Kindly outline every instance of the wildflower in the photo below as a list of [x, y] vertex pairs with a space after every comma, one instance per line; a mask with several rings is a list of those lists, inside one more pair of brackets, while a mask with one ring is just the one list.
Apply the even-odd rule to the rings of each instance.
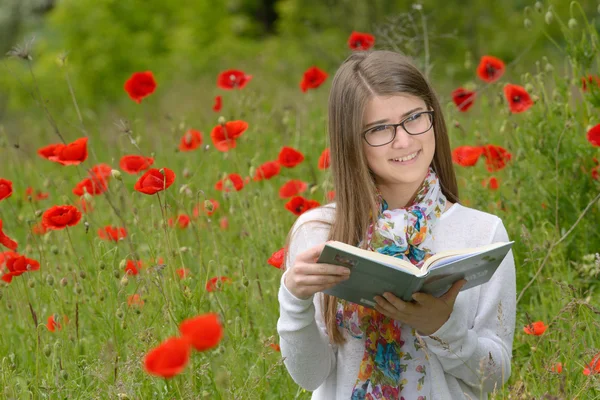
[[236, 147], [236, 139], [240, 137], [248, 128], [248, 123], [240, 120], [231, 121], [215, 126], [211, 132], [211, 138], [216, 149], [222, 152], [225, 152]]
[[229, 226], [228, 218], [224, 216], [219, 221], [220, 228], [223, 230], [227, 229]]
[[507, 150], [500, 146], [496, 145], [486, 145], [482, 147], [483, 154], [486, 159], [486, 167], [489, 172], [494, 172], [502, 169], [506, 166], [507, 162], [511, 160], [512, 156]]
[[582, 89], [584, 92], [588, 91], [588, 87], [587, 85], [588, 83], [592, 85], [592, 90], [593, 88], [593, 84], [595, 83], [597, 88], [600, 88], [600, 77], [599, 77], [595, 75], [587, 75], [587, 77], [582, 77], [581, 79], [582, 85]]
[[504, 95], [508, 102], [509, 106], [511, 112], [516, 113], [521, 113], [528, 110], [533, 104], [533, 102], [530, 96], [526, 90], [522, 86], [511, 84], [507, 84], [504, 88]]
[[190, 270], [186, 268], [180, 268], [176, 270], [176, 272], [180, 278], [180, 279], [184, 279], [190, 275]]
[[257, 168], [256, 173], [253, 179], [255, 181], [260, 181], [266, 179], [270, 179], [276, 175], [280, 172], [280, 166], [278, 161], [267, 161]]
[[149, 168], [154, 163], [154, 159], [150, 157], [146, 157], [138, 155], [124, 155], [120, 160], [120, 169], [129, 174], [136, 174]]
[[127, 260], [126, 263], [125, 269], [124, 269], [126, 274], [134, 275], [138, 275], [142, 267], [142, 261], [140, 260]]
[[333, 201], [335, 198], [335, 191], [333, 190], [327, 192], [326, 197], [328, 201]]
[[187, 319], [181, 322], [179, 329], [183, 337], [198, 351], [204, 351], [212, 348], [218, 345], [223, 336], [223, 328], [216, 313], [207, 313], [191, 318]]
[[64, 145], [59, 144], [54, 146], [54, 153], [46, 158], [49, 160], [64, 165], [77, 165], [86, 160], [88, 156], [87, 146], [88, 138], [84, 137], [85, 138], [80, 138], [71, 143]]
[[302, 81], [300, 83], [300, 87], [303, 92], [307, 92], [308, 89], [315, 89], [322, 85], [327, 78], [328, 74], [317, 67], [313, 66], [308, 69], [304, 72]]
[[35, 260], [26, 257], [20, 254], [12, 252], [5, 252], [3, 256], [4, 260], [3, 262], [5, 267], [6, 273], [0, 278], [9, 284], [14, 276], [19, 276], [26, 272], [31, 271], [39, 270], [40, 266], [39, 262]]
[[583, 373], [583, 374], [587, 376], [595, 374], [600, 374], [600, 353], [597, 353], [592, 359], [588, 365], [584, 368]]
[[53, 156], [58, 150], [62, 149], [66, 145], [62, 144], [51, 144], [37, 150], [37, 154], [41, 157], [47, 159], [48, 159]]
[[143, 72], [139, 72], [133, 73], [131, 77], [125, 82], [124, 89], [128, 93], [129, 97], [137, 103], [141, 103], [142, 99], [148, 96], [154, 92], [157, 86], [155, 79], [151, 71], [147, 71]]
[[144, 358], [144, 365], [145, 369], [149, 374], [166, 378], [170, 378], [182, 372], [188, 364], [191, 351], [191, 346], [189, 341], [184, 338], [172, 337], [162, 342], [159, 346], [150, 351]]
[[134, 294], [129, 296], [127, 300], [127, 303], [129, 307], [133, 307], [133, 306], [137, 307], [141, 307], [144, 305], [144, 301], [138, 293], [136, 293]]
[[194, 150], [199, 147], [202, 143], [202, 136], [201, 132], [196, 130], [190, 129], [185, 133], [181, 139], [179, 146], [179, 151], [190, 151]]
[[[177, 219], [178, 228], [183, 229], [187, 228], [190, 222], [190, 218], [188, 215], [184, 214], [180, 214]], [[174, 223], [174, 222], [172, 218], [170, 218], [168, 222], [169, 226], [173, 227]]]
[[72, 192], [78, 196], [83, 196], [86, 192], [90, 195], [98, 195], [104, 193], [108, 188], [106, 179], [95, 177], [88, 177], [77, 183]]
[[524, 332], [529, 335], [541, 336], [546, 330], [547, 328], [543, 321], [537, 321], [530, 324], [526, 325], [523, 329]]
[[453, 162], [460, 165], [465, 167], [474, 166], [483, 152], [482, 148], [478, 146], [475, 147], [471, 146], [459, 146], [452, 151], [452, 158]]
[[49, 194], [43, 192], [39, 190], [34, 191], [34, 190], [31, 186], [26, 188], [25, 195], [27, 200], [31, 199], [31, 201], [38, 201], [46, 199], [49, 197]]
[[276, 268], [280, 269], [282, 266], [284, 260], [284, 256], [285, 248], [281, 248], [272, 254], [267, 261], [268, 263], [269, 264]]
[[353, 31], [348, 39], [348, 47], [353, 50], [368, 50], [374, 45], [375, 41], [375, 37], [370, 34]]
[[45, 211], [42, 216], [42, 223], [46, 228], [56, 230], [64, 229], [68, 226], [74, 226], [81, 220], [81, 214], [76, 207], [69, 205], [62, 205], [60, 206], [53, 206]]
[[243, 89], [252, 78], [252, 75], [248, 75], [243, 72], [244, 71], [231, 69], [222, 72], [218, 75], [217, 80], [217, 86], [222, 89], [228, 90], [237, 89]]
[[62, 326], [57, 319], [54, 314], [48, 317], [46, 326], [47, 328], [50, 332], [54, 332], [57, 330], [61, 330]]
[[301, 196], [296, 196], [291, 199], [285, 204], [285, 208], [294, 214], [299, 216], [310, 209], [315, 208], [320, 206], [319, 202], [315, 200], [308, 200]]
[[3, 222], [0, 218], [0, 243], [11, 250], [15, 251], [17, 249], [18, 245], [17, 243], [3, 232]]
[[497, 190], [499, 187], [499, 183], [496, 177], [491, 177], [488, 179], [483, 179], [481, 183], [483, 187], [488, 187], [488, 185], [491, 190]]
[[309, 187], [306, 183], [300, 180], [292, 179], [285, 183], [279, 190], [279, 197], [283, 199], [292, 197], [297, 195], [305, 191]]
[[229, 277], [223, 276], [219, 276], [211, 278], [207, 282], [205, 288], [208, 292], [213, 292], [221, 289], [222, 285], [222, 283], [231, 283], [232, 281]]
[[322, 170], [328, 169], [330, 166], [330, 149], [326, 148], [321, 154], [318, 161], [318, 168]]
[[475, 98], [476, 94], [474, 91], [470, 91], [460, 87], [455, 89], [451, 94], [453, 101], [458, 108], [462, 112], [466, 112], [471, 108], [474, 103]]
[[292, 168], [296, 166], [301, 163], [304, 159], [304, 155], [296, 149], [290, 147], [284, 146], [280, 151], [278, 157], [278, 161], [281, 166], [288, 168]]
[[[209, 216], [213, 215], [219, 207], [219, 203], [217, 200], [211, 199], [209, 200], [205, 200], [202, 204], [202, 211], [206, 213]], [[200, 213], [199, 206], [195, 206], [193, 210], [193, 215], [195, 218], [199, 217]]]
[[597, 125], [588, 130], [587, 135], [587, 139], [589, 143], [596, 147], [600, 147], [600, 124]]
[[214, 112], [220, 112], [222, 108], [222, 96], [218, 95], [219, 96], [216, 96], [214, 100], [215, 102], [212, 108]]
[[558, 362], [551, 367], [551, 371], [557, 373], [561, 374], [563, 370], [563, 366], [561, 362]]
[[479, 64], [477, 68], [477, 74], [479, 78], [485, 82], [489, 83], [493, 83], [501, 78], [505, 71], [505, 65], [503, 61], [495, 57], [486, 55], [482, 57]]
[[142, 175], [136, 183], [134, 189], [139, 192], [146, 194], [151, 195], [164, 190], [171, 186], [176, 177], [173, 171], [167, 168], [163, 168], [160, 170], [153, 168]]
[[13, 192], [12, 183], [11, 181], [6, 179], [0, 178], [0, 201], [5, 199], [11, 196]]
[[104, 240], [112, 241], [116, 242], [126, 237], [127, 235], [125, 228], [121, 227], [106, 226], [103, 228], [99, 228], [97, 232], [99, 237]]
[[279, 352], [281, 351], [280, 346], [281, 345], [274, 343], [272, 343], [269, 345], [274, 351]]
[[239, 174], [233, 173], [224, 178], [218, 181], [215, 185], [215, 190], [229, 192], [232, 185], [235, 190], [237, 191], [241, 190], [244, 186], [244, 182], [242, 178]]

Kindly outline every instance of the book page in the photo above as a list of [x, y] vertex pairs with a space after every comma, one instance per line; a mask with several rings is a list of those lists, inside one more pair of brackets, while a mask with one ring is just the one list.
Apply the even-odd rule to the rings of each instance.
[[435, 269], [447, 264], [461, 259], [488, 251], [495, 248], [500, 247], [506, 244], [505, 242], [499, 242], [474, 248], [469, 248], [445, 251], [437, 253], [429, 258], [423, 265], [423, 270], [427, 271]]
[[376, 260], [376, 261], [392, 268], [408, 272], [416, 276], [423, 275], [427, 270], [421, 270], [409, 262], [405, 261], [405, 260], [390, 256], [384, 254], [363, 249], [341, 242], [335, 241], [331, 241], [328, 245], [350, 253], [355, 254], [367, 259]]

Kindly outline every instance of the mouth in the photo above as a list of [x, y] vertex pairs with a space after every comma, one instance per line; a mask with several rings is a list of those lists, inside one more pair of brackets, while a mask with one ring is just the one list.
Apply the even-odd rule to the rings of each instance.
[[390, 162], [401, 165], [406, 165], [414, 163], [421, 153], [421, 150], [404, 157], [391, 159], [387, 160]]

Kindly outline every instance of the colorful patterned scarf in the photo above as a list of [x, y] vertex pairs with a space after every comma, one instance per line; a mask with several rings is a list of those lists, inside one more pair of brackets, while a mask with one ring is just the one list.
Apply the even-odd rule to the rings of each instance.
[[[429, 381], [426, 376], [426, 363], [414, 365], [414, 360], [427, 358], [414, 328], [407, 326], [376, 311], [357, 304], [339, 300], [336, 321], [338, 326], [345, 328], [355, 338], [365, 338], [365, 349], [361, 363], [358, 376], [352, 391], [352, 400], [370, 400], [375, 399], [394, 400], [405, 399], [401, 395], [404, 389], [412, 395], [410, 399], [426, 400], [430, 390]], [[378, 189], [377, 196], [379, 211], [376, 229], [371, 224], [367, 232], [367, 249], [407, 260], [419, 268], [433, 254], [430, 249], [432, 242], [432, 227], [445, 209], [447, 200], [442, 192], [437, 174], [430, 168], [412, 204], [405, 208], [390, 210]]]

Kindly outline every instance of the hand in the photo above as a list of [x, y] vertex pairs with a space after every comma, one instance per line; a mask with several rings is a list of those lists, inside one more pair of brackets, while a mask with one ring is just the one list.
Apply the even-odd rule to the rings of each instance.
[[308, 299], [317, 292], [327, 289], [349, 278], [350, 274], [350, 269], [345, 267], [323, 263], [316, 263], [326, 243], [322, 243], [303, 252], [298, 255], [292, 268], [287, 271], [285, 276], [284, 283], [287, 289], [296, 297], [302, 299]]
[[376, 296], [374, 300], [378, 303], [374, 308], [379, 312], [389, 317], [402, 322], [414, 328], [423, 336], [429, 336], [438, 330], [449, 318], [452, 312], [456, 298], [462, 287], [468, 281], [461, 279], [453, 284], [452, 286], [445, 294], [438, 298], [426, 293], [419, 292], [412, 295], [415, 302], [406, 302], [389, 292], [384, 293], [384, 296]]

